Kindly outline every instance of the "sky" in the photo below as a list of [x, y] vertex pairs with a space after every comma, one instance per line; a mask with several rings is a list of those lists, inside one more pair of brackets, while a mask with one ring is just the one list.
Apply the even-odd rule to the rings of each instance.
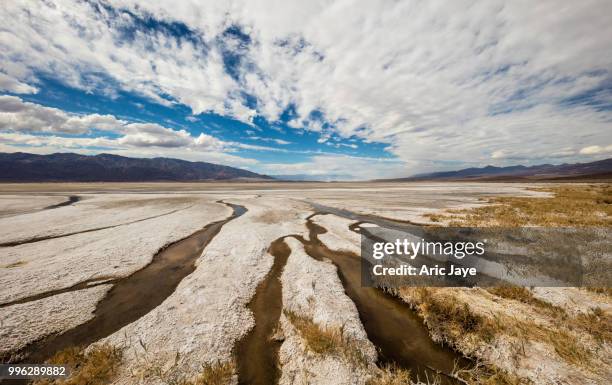
[[52, 153], [56, 152], [107, 153], [138, 157], [168, 157], [224, 164], [270, 175], [306, 175], [323, 180], [393, 178], [426, 172], [495, 165], [585, 162], [612, 157], [612, 2], [605, 0], [420, 1], [386, 0], [297, 1], [281, 0], [207, 1], [176, 0], [132, 1], [5, 0], [0, 8], [0, 152]]

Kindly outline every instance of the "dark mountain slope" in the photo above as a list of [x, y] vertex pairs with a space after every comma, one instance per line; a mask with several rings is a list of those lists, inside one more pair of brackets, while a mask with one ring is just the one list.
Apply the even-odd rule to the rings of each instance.
[[586, 163], [565, 164], [557, 165], [546, 164], [533, 166], [525, 166], [521, 165], [504, 167], [487, 166], [482, 168], [470, 168], [459, 170], [415, 175], [411, 177], [388, 180], [386, 181], [407, 181], [430, 180], [519, 180], [523, 179], [532, 180], [545, 180], [568, 179], [608, 178], [612, 176], [612, 158]]
[[224, 180], [243, 178], [254, 179], [272, 179], [271, 177], [232, 167], [203, 162], [192, 162], [169, 158], [132, 158], [108, 154], [89, 156], [70, 153], [58, 153], [47, 155], [40, 155], [25, 153], [0, 153], [0, 182], [44, 182], [59, 181], [92, 182], [100, 181], [111, 182], [181, 181]]

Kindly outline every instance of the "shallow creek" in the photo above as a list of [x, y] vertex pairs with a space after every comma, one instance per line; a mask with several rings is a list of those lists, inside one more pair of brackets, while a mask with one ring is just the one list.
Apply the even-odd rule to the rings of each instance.
[[[337, 266], [339, 276], [346, 293], [356, 305], [362, 323], [369, 338], [377, 348], [379, 353], [379, 365], [394, 364], [406, 369], [410, 369], [414, 380], [431, 381], [438, 379], [439, 384], [457, 384], [457, 380], [450, 376], [456, 364], [466, 368], [470, 363], [452, 350], [432, 341], [427, 329], [416, 313], [400, 300], [375, 288], [361, 286], [361, 266], [359, 256], [351, 253], [331, 251], [319, 240], [318, 235], [327, 232], [324, 228], [315, 224], [311, 218], [319, 214], [313, 214], [306, 220], [309, 231], [309, 240], [297, 235], [287, 235], [297, 239], [302, 243], [308, 255], [317, 260], [331, 261]], [[282, 237], [271, 243], [269, 251], [274, 257], [273, 267], [258, 287], [249, 307], [255, 317], [255, 326], [236, 346], [235, 350], [240, 384], [276, 384], [279, 378], [278, 361], [278, 352], [281, 342], [274, 339], [274, 332], [278, 324], [282, 308], [282, 287], [279, 279], [291, 251]]]
[[255, 316], [255, 327], [238, 342], [235, 349], [237, 364], [239, 384], [250, 385], [267, 385], [277, 383], [280, 375], [278, 368], [278, 351], [282, 342], [273, 338], [274, 331], [279, 324], [279, 320], [282, 309], [282, 289], [280, 279], [283, 269], [291, 252], [289, 246], [285, 243], [284, 238], [279, 238], [272, 243], [268, 251], [274, 258], [273, 266], [264, 279], [258, 286], [255, 294], [248, 306]]
[[438, 378], [440, 384], [454, 384], [458, 381], [450, 376], [456, 364], [463, 368], [469, 366], [469, 362], [456, 352], [433, 341], [421, 318], [405, 303], [379, 289], [370, 287], [361, 287], [361, 262], [359, 256], [348, 252], [332, 251], [319, 240], [318, 235], [327, 231], [313, 222], [310, 216], [307, 223], [310, 234], [310, 242], [300, 238], [308, 255], [318, 260], [330, 260], [337, 266], [340, 279], [347, 294], [356, 305], [360, 318], [368, 337], [378, 349], [380, 364], [395, 364], [406, 369], [410, 369], [414, 380], [420, 379], [422, 381]]

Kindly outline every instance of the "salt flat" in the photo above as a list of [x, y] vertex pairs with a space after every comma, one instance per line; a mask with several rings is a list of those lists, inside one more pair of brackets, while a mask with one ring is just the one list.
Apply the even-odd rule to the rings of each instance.
[[[317, 378], [314, 383], [364, 383], [367, 378], [381, 374], [374, 364], [376, 356], [353, 303], [344, 292], [333, 263], [311, 259], [295, 236], [307, 243], [311, 234], [306, 219], [318, 211], [313, 203], [368, 216], [428, 224], [426, 215], [450, 209], [473, 207], [485, 204], [482, 198], [493, 196], [518, 196], [545, 197], [549, 194], [530, 190], [534, 184], [504, 183], [198, 183], [94, 184], [0, 184], [0, 227], [0, 316], [0, 336], [7, 337], [0, 346], [2, 356], [8, 357], [28, 344], [71, 329], [95, 317], [96, 306], [118, 279], [130, 279], [131, 275], [154, 263], [157, 252], [213, 223], [231, 218], [230, 204], [243, 206], [247, 211], [223, 224], [195, 261], [195, 267], [161, 303], [136, 320], [114, 331], [101, 340], [121, 348], [124, 353], [116, 383], [166, 384], [177, 379], [193, 379], [204, 365], [233, 359], [237, 344], [245, 338], [258, 320], [248, 306], [260, 284], [265, 283], [275, 258], [268, 250], [272, 242], [284, 236], [291, 251], [281, 279], [283, 309], [308, 318], [322, 328], [341, 327], [363, 350], [368, 365], [357, 367], [339, 357], [314, 357], [284, 313], [278, 318], [279, 332], [284, 335], [278, 354], [281, 384]], [[579, 375], [594, 384], [607, 375], [574, 368], [540, 345], [526, 346], [545, 361], [541, 366], [526, 367], [527, 362], [511, 363], [505, 356], [514, 340], [500, 339], [502, 345], [484, 348], [465, 344], [455, 346], [456, 350], [490, 360], [502, 357], [501, 368], [540, 381], [547, 376], [546, 361], [561, 373], [557, 380]], [[358, 221], [329, 214], [312, 216], [312, 222], [327, 231], [317, 236], [330, 250], [359, 254], [359, 235], [348, 228]], [[491, 306], [490, 295], [482, 291], [450, 290], [443, 295], [451, 295], [486, 315], [490, 308], [507, 315], [509, 310], [521, 313], [520, 319], [552, 322], [528, 307], [498, 300]], [[609, 313], [609, 300], [580, 289], [534, 290], [536, 297], [569, 310], [572, 302], [582, 301], [578, 313], [585, 313], [594, 305]], [[80, 199], [64, 206], [48, 208], [66, 201], [73, 195]], [[307, 377], [305, 369], [320, 368], [316, 377]], [[410, 295], [405, 296], [406, 305], [417, 307]], [[440, 338], [432, 328], [432, 338]], [[235, 374], [229, 382], [239, 381]]]
[[0, 195], [1, 204], [0, 217], [7, 217], [25, 213], [38, 211], [50, 206], [57, 205], [67, 200], [65, 196], [59, 195], [45, 195], [31, 196], [25, 199], [23, 196], [17, 195]]

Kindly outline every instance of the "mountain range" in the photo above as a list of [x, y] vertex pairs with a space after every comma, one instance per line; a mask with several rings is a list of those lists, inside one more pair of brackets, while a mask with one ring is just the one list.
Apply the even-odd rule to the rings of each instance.
[[[86, 155], [71, 153], [59, 153], [42, 155], [18, 152], [19, 153], [0, 153], [0, 182], [134, 182], [175, 181], [179, 182], [223, 180], [242, 180], [263, 181], [267, 180], [308, 181], [334, 180], [351, 179], [339, 176], [315, 177], [307, 175], [282, 175], [268, 176], [233, 167], [204, 162], [193, 162], [170, 158], [133, 158], [110, 154]], [[476, 181], [547, 180], [559, 180], [612, 179], [612, 158], [592, 162], [556, 165], [548, 164], [529, 166], [518, 165], [504, 167], [488, 166], [480, 168], [469, 168], [453, 171], [448, 171], [419, 174], [407, 178], [385, 179], [379, 181], [472, 180]]]
[[531, 166], [526, 166], [520, 165], [504, 167], [488, 166], [480, 168], [469, 168], [453, 171], [449, 171], [420, 174], [405, 178], [389, 179], [385, 181], [408, 181], [431, 180], [479, 180], [484, 181], [488, 180], [493, 181], [497, 180], [501, 181], [506, 180], [553, 180], [576, 179], [612, 179], [612, 158], [586, 163], [563, 164], [559, 165], [546, 164]]
[[46, 155], [41, 155], [17, 152], [19, 153], [0, 153], [0, 182], [137, 182], [160, 181], [185, 181], [228, 180], [236, 179], [255, 180], [271, 180], [274, 178], [237, 168], [205, 162], [193, 162], [170, 158], [132, 158], [109, 154], [101, 154], [92, 156], [69, 153], [57, 153]]

